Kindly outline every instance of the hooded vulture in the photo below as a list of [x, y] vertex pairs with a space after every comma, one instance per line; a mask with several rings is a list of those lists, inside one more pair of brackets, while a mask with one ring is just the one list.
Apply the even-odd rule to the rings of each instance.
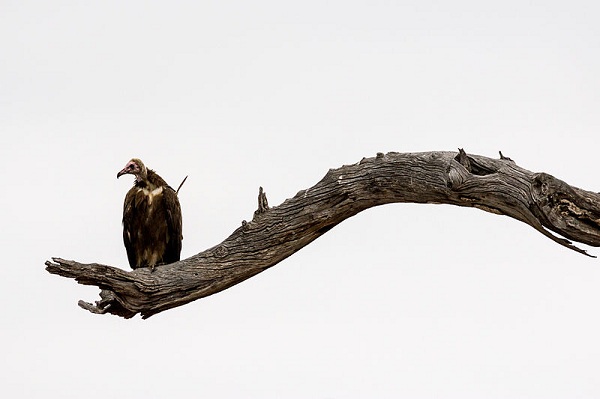
[[135, 176], [134, 186], [129, 190], [125, 197], [123, 213], [123, 238], [130, 266], [134, 269], [148, 267], [152, 270], [158, 265], [172, 263], [180, 260], [180, 254], [182, 246], [182, 219], [181, 210], [176, 191], [172, 188], [156, 173], [145, 166], [140, 159], [134, 158], [117, 174], [117, 178], [125, 174], [130, 174]]

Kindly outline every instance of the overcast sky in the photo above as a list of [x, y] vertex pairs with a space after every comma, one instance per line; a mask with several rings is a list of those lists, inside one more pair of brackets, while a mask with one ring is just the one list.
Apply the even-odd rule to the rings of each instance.
[[180, 195], [184, 219], [183, 258], [220, 243], [256, 210], [258, 187], [263, 186], [273, 206], [318, 182], [327, 170], [380, 153], [458, 149], [496, 158], [499, 150], [530, 171], [544, 171], [584, 189], [598, 192], [598, 156], [600, 121], [600, 7], [596, 1], [299, 1], [1, 1], [0, 8], [0, 161], [4, 192], [1, 198], [3, 261], [0, 295], [2, 305], [0, 396], [7, 398], [188, 398], [358, 398], [362, 397], [453, 398], [600, 398], [600, 262], [561, 247], [518, 221], [476, 210], [442, 205], [393, 204], [364, 211], [273, 268], [223, 292], [144, 320], [94, 315], [77, 307], [77, 300], [97, 301], [99, 290], [45, 272], [43, 262], [54, 256], [129, 268], [121, 236], [122, 201], [133, 179], [114, 177], [130, 158], [139, 157], [175, 187], [188, 174]]

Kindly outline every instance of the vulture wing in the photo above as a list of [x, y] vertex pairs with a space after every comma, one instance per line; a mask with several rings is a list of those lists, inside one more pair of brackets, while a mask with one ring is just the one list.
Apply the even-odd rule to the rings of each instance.
[[139, 216], [143, 208], [148, 208], [141, 206], [142, 198], [140, 198], [140, 190], [136, 187], [132, 187], [125, 196], [123, 215], [123, 239], [127, 254], [128, 259], [130, 266], [134, 269], [139, 267], [143, 267], [142, 262], [142, 256], [140, 244], [140, 233], [144, 228], [143, 218]]
[[169, 186], [165, 186], [163, 192], [163, 201], [165, 212], [167, 229], [166, 246], [163, 258], [163, 262], [167, 264], [175, 262], [180, 260], [180, 254], [182, 246], [182, 216], [181, 209], [177, 194], [175, 190]]

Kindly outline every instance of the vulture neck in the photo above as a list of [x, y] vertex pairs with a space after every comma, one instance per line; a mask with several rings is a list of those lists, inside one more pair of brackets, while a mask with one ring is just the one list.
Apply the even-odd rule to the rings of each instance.
[[141, 188], [146, 188], [150, 190], [153, 190], [159, 187], [167, 185], [165, 181], [157, 174], [152, 170], [148, 169], [148, 170], [145, 169], [142, 174], [136, 176], [135, 186]]

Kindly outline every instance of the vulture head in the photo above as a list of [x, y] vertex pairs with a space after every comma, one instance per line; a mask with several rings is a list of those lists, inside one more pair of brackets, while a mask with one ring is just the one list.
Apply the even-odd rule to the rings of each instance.
[[122, 170], [117, 173], [117, 178], [125, 174], [131, 174], [135, 176], [136, 182], [144, 181], [147, 177], [147, 169], [141, 160], [137, 158], [132, 158], [126, 165]]

